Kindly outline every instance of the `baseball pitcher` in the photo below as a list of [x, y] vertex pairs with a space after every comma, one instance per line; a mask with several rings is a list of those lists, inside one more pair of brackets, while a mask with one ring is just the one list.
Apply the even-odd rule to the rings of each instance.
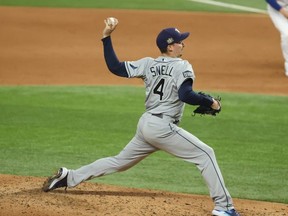
[[155, 58], [147, 57], [134, 61], [119, 61], [115, 53], [112, 45], [111, 34], [119, 24], [117, 18], [106, 18], [102, 41], [104, 49], [104, 56], [108, 69], [114, 74], [121, 77], [132, 78], [139, 78], [143, 80], [146, 90], [145, 113], [140, 117], [135, 135], [122, 151], [118, 155], [99, 159], [92, 163], [74, 170], [63, 167], [59, 169], [57, 173], [46, 180], [42, 189], [46, 192], [53, 190], [60, 187], [74, 187], [84, 181], [94, 178], [126, 170], [130, 168], [151, 154], [159, 150], [162, 150], [192, 164], [197, 166], [208, 186], [211, 198], [213, 199], [215, 206], [212, 211], [212, 215], [219, 216], [237, 216], [241, 215], [234, 208], [231, 196], [226, 187], [214, 153], [213, 149], [193, 135], [179, 126], [183, 112], [185, 103], [192, 105], [199, 105], [219, 112], [221, 106], [220, 101], [212, 97], [208, 97], [204, 94], [195, 93], [192, 88], [195, 78], [193, 68], [189, 62], [181, 58], [184, 46], [184, 40], [189, 36], [188, 32], [182, 33], [176, 28], [167, 28], [162, 30], [157, 36], [156, 43], [161, 53], [159, 57]]

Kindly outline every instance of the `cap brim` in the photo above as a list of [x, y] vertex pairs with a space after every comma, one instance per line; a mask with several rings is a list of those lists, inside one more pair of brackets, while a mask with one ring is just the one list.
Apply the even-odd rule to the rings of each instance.
[[182, 41], [187, 38], [190, 34], [189, 32], [183, 32], [185, 33], [181, 33], [180, 40]]

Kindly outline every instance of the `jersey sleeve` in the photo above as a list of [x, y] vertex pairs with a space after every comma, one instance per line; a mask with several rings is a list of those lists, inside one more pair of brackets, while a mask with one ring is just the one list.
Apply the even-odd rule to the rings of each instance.
[[140, 78], [145, 78], [145, 73], [147, 69], [147, 65], [149, 65], [149, 62], [153, 60], [153, 59], [149, 57], [147, 57], [134, 61], [125, 61], [125, 66], [128, 73], [128, 77], [131, 78], [135, 77]]
[[278, 11], [282, 8], [281, 7], [276, 0], [266, 0], [267, 3], [276, 10]]
[[182, 61], [178, 66], [179, 67], [178, 70], [179, 71], [176, 84], [177, 88], [179, 89], [183, 82], [188, 79], [192, 79], [193, 81], [195, 80], [195, 76], [192, 66], [189, 62], [185, 60], [186, 61]]

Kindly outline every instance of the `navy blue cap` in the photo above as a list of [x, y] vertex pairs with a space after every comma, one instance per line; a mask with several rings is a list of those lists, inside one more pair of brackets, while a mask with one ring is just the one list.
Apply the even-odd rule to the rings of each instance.
[[177, 28], [165, 28], [167, 29], [163, 29], [158, 35], [156, 41], [156, 43], [159, 49], [163, 49], [167, 48], [167, 46], [174, 43], [178, 43], [182, 41], [188, 37], [190, 33], [188, 32], [181, 33]]

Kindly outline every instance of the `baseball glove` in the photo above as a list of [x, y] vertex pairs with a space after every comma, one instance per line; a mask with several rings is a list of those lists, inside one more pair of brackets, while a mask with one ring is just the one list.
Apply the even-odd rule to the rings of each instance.
[[201, 105], [196, 108], [193, 112], [192, 115], [195, 116], [196, 114], [205, 115], [209, 115], [216, 116], [219, 112], [220, 114], [221, 109], [221, 105], [220, 100], [221, 102], [221, 97], [214, 98], [210, 95], [202, 92], [197, 93], [200, 94], [205, 97], [211, 99], [213, 99], [217, 101], [220, 107], [218, 110], [212, 108], [207, 106]]

